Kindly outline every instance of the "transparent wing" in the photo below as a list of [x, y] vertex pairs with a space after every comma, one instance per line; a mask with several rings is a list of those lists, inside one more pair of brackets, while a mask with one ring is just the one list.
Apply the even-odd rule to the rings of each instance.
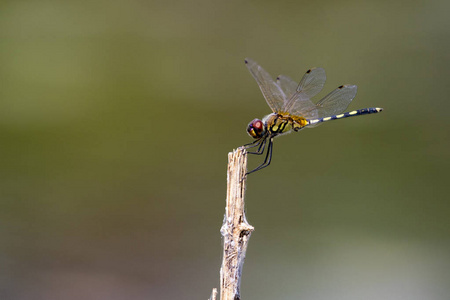
[[289, 77], [284, 75], [279, 75], [277, 78], [277, 83], [280, 88], [281, 88], [285, 95], [286, 99], [290, 99], [295, 92], [296, 92], [298, 85], [298, 83], [293, 80]]
[[326, 79], [326, 74], [324, 69], [322, 68], [312, 68], [306, 72], [299, 84], [297, 91], [302, 91], [308, 95], [310, 99], [311, 98], [313, 97], [321, 91], [325, 83]]
[[282, 90], [267, 72], [253, 60], [246, 58], [245, 62], [248, 69], [257, 82], [265, 98], [267, 103], [273, 112], [280, 112], [286, 98], [284, 93]]
[[326, 117], [342, 113], [349, 105], [356, 95], [357, 91], [357, 85], [342, 85], [330, 93], [322, 99], [316, 104], [317, 108], [317, 113], [319, 118]]
[[299, 116], [303, 117], [307, 119], [313, 119], [318, 118], [318, 108], [310, 99], [305, 93], [301, 92], [298, 92], [294, 94], [290, 100], [293, 100], [293, 105], [288, 112], [293, 115]]
[[282, 109], [283, 111], [291, 113], [298, 112], [299, 106], [298, 101], [302, 101], [306, 102], [309, 100], [322, 90], [326, 80], [326, 74], [324, 68], [312, 68], [307, 71], [300, 82], [297, 88], [295, 93], [288, 99]]

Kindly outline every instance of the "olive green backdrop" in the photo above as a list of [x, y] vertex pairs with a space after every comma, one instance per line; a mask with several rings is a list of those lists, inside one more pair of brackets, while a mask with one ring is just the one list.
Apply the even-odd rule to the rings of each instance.
[[[245, 132], [247, 122], [270, 112], [255, 82], [244, 65], [244, 57], [252, 57], [274, 76], [286, 74], [298, 81], [307, 69], [314, 66], [326, 68], [328, 80], [320, 97], [344, 83], [358, 84], [358, 95], [349, 108], [384, 107], [383, 113], [327, 123], [275, 140], [272, 166], [249, 176], [246, 201], [248, 220], [256, 229], [250, 241], [242, 282], [242, 299], [255, 299], [448, 299], [450, 271], [449, 139], [450, 65], [450, 4], [447, 0], [415, 1], [66, 1], [1, 1], [0, 12], [0, 299], [207, 299], [213, 287], [218, 287], [221, 252], [220, 228], [225, 204], [227, 152], [252, 140]], [[260, 156], [250, 158], [250, 168], [260, 163]]]

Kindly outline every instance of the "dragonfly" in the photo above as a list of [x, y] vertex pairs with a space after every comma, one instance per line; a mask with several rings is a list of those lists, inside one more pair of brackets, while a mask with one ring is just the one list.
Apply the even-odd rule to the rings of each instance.
[[381, 112], [383, 108], [373, 107], [344, 112], [355, 97], [357, 92], [357, 86], [348, 84], [340, 86], [315, 104], [310, 100], [321, 91], [326, 81], [326, 76], [324, 68], [312, 68], [308, 70], [298, 84], [288, 76], [282, 75], [278, 76], [275, 81], [265, 70], [254, 61], [247, 57], [245, 64], [257, 83], [272, 112], [261, 119], [254, 119], [248, 124], [247, 133], [256, 140], [243, 146], [247, 149], [256, 148], [256, 151], [248, 151], [249, 154], [261, 155], [266, 153], [264, 162], [252, 171], [246, 173], [246, 175], [262, 169], [270, 165], [272, 159], [273, 143], [273, 138], [293, 132], [297, 132], [305, 128], [311, 128], [328, 121]]

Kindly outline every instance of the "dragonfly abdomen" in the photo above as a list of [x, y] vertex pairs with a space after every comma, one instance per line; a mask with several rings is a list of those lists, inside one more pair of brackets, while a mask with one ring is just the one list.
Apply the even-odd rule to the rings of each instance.
[[308, 124], [308, 125], [312, 125], [328, 121], [340, 119], [350, 117], [369, 114], [377, 113], [383, 110], [382, 108], [363, 108], [365, 109], [361, 109], [343, 113], [341, 114], [322, 118], [312, 119], [307, 120]]

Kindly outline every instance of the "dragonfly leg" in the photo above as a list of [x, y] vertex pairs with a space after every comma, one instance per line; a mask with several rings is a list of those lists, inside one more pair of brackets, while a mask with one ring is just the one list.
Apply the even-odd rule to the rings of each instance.
[[261, 141], [263, 139], [257, 139], [252, 142], [248, 144], [243, 145], [243, 147], [247, 149], [250, 148], [256, 147]]
[[244, 145], [245, 149], [249, 149], [253, 148], [258, 147], [258, 150], [255, 152], [247, 152], [250, 154], [255, 154], [260, 155], [264, 153], [265, 146], [266, 142], [267, 136], [263, 136], [262, 138], [258, 139], [251, 143]]
[[273, 143], [273, 138], [270, 138], [268, 143], [268, 147], [265, 159], [263, 163], [264, 164], [262, 164], [253, 170], [249, 172], [246, 173], [246, 175], [257, 171], [270, 165], [272, 157]]
[[[254, 154], [259, 155], [263, 154], [265, 150], [265, 146], [267, 141], [267, 138], [264, 138], [260, 143], [257, 151], [255, 152], [247, 152], [250, 154]], [[257, 145], [253, 146], [256, 147], [256, 146]]]

